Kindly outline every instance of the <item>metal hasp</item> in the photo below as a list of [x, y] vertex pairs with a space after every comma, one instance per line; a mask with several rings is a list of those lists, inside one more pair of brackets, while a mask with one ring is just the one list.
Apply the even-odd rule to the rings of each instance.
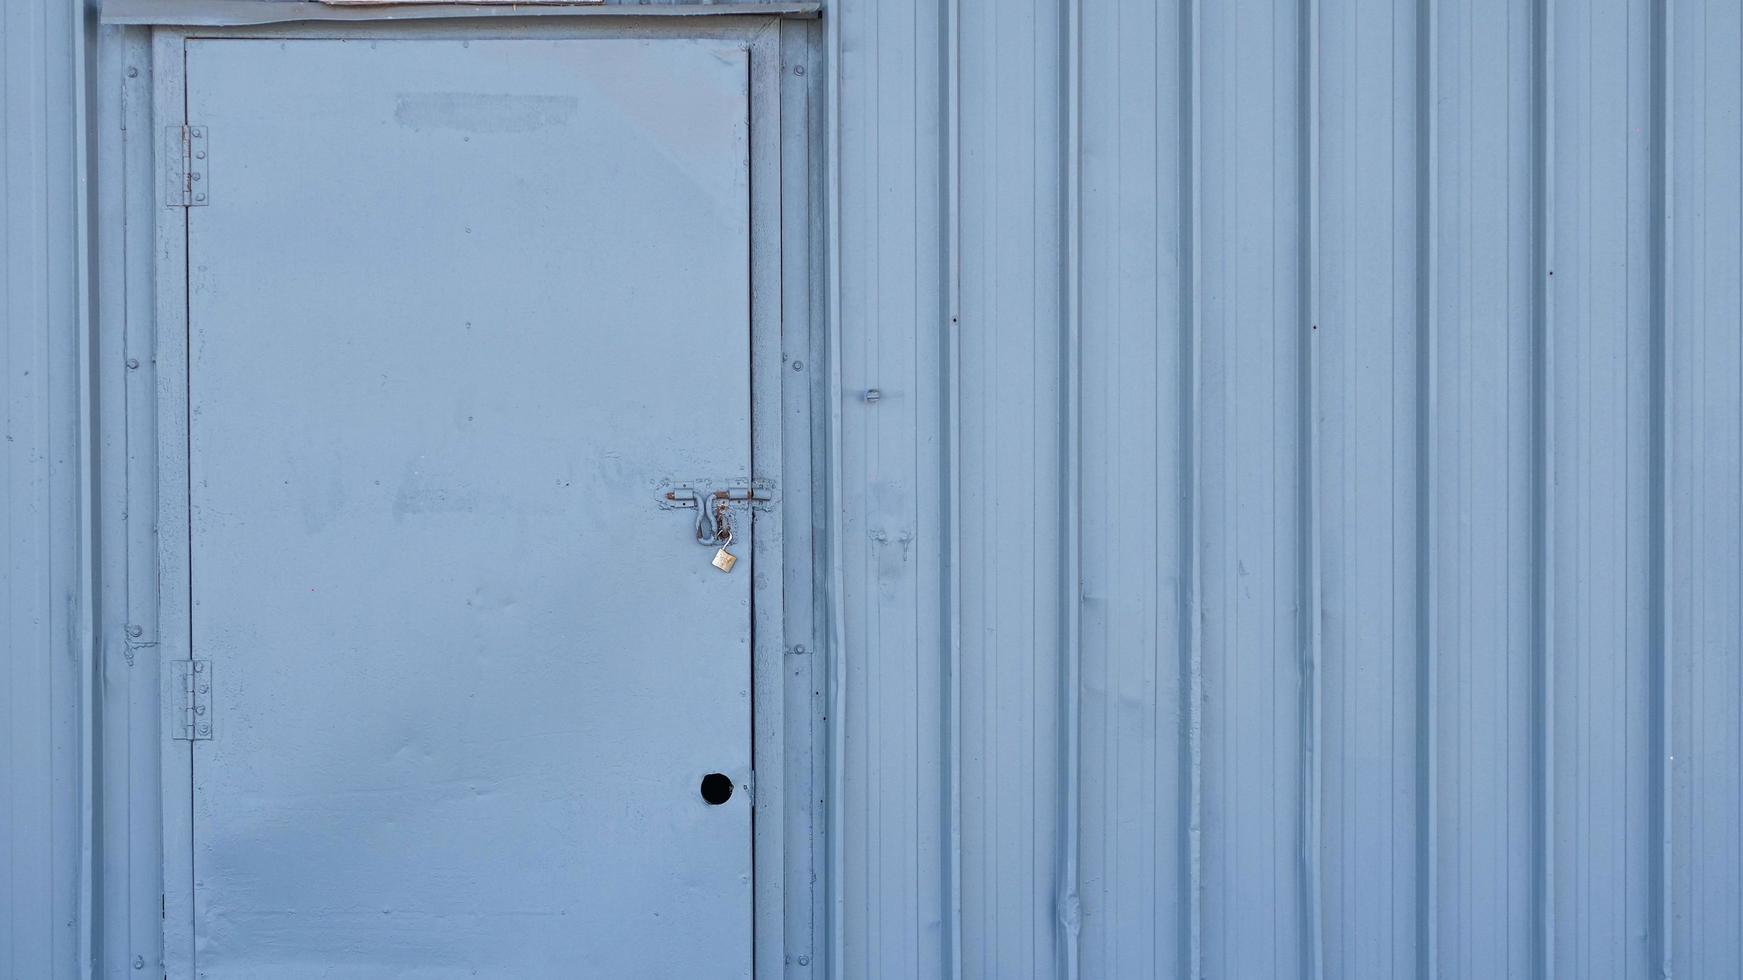
[[211, 739], [213, 727], [212, 686], [212, 674], [210, 661], [179, 659], [164, 662], [167, 679], [169, 714], [167, 721], [173, 739], [194, 741]]
[[749, 503], [753, 505], [761, 505], [772, 503], [774, 498], [772, 488], [768, 482], [759, 480], [747, 482], [740, 480], [714, 491], [698, 490], [697, 486], [717, 485], [708, 481], [668, 484], [661, 488], [660, 504], [663, 509], [694, 509], [700, 497], [707, 497], [730, 504], [737, 503]]
[[[714, 491], [698, 490], [697, 486], [720, 485], [709, 481], [694, 481], [682, 484], [663, 483], [659, 504], [662, 510], [683, 509], [696, 509], [696, 539], [699, 544], [722, 546], [712, 563], [722, 571], [730, 571], [738, 559], [725, 550], [733, 539], [729, 509], [734, 505], [749, 505], [753, 507], [765, 507], [773, 502], [772, 490], [766, 481], [750, 481], [736, 480]], [[703, 499], [712, 502], [707, 508], [700, 505]]]
[[166, 175], [166, 202], [169, 207], [205, 206], [208, 202], [209, 192], [207, 166], [208, 160], [207, 129], [204, 125], [185, 124], [165, 128], [165, 159], [168, 163]]

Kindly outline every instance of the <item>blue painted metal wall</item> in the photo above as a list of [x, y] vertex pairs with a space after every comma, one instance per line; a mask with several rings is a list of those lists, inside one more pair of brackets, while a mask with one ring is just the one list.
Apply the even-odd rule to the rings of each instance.
[[83, 27], [76, 3], [24, 0], [0, 4], [0, 352], [0, 679], [0, 975], [29, 979], [77, 977], [86, 908], [89, 828], [81, 785], [85, 764], [81, 675], [89, 669], [87, 602], [80, 587], [80, 339], [86, 316], [82, 295], [82, 160], [78, 141], [85, 116], [79, 109]]
[[[830, 917], [840, 976], [1611, 977], [1743, 975], [1743, 17], [1732, 0], [947, 0], [838, 0], [826, 16], [836, 71], [830, 86], [840, 407], [841, 732]], [[0, 959], [15, 977], [76, 976], [90, 934], [81, 670], [88, 670], [79, 575], [79, 28], [68, 0], [18, 0], [2, 8], [4, 287], [0, 717]]]
[[1740, 737], [1743, 372], [1739, 16], [1731, 0], [1247, 0], [1156, 4], [1146, 0], [842, 0], [837, 4], [847, 713], [842, 901], [846, 976], [889, 976], [1727, 976], [1743, 974], [1743, 754]]

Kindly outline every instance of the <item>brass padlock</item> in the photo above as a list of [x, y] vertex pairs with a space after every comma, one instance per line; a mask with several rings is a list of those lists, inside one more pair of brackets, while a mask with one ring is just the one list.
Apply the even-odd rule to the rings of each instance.
[[734, 555], [727, 551], [724, 545], [717, 552], [712, 562], [713, 566], [724, 572], [731, 572], [738, 559]]
[[730, 572], [738, 560], [736, 556], [730, 553], [727, 549], [733, 542], [733, 532], [729, 520], [723, 510], [718, 519], [718, 525], [723, 531], [723, 540], [712, 562], [713, 566], [723, 572]]

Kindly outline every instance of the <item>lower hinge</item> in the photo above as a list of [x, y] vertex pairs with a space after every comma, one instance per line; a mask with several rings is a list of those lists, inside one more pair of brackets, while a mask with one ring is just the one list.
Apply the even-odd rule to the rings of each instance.
[[191, 124], [168, 126], [165, 132], [165, 192], [167, 205], [171, 207], [207, 206], [209, 193], [208, 166], [208, 140], [206, 126]]
[[212, 670], [210, 661], [179, 659], [164, 661], [167, 715], [166, 722], [174, 739], [195, 741], [211, 739], [213, 730]]

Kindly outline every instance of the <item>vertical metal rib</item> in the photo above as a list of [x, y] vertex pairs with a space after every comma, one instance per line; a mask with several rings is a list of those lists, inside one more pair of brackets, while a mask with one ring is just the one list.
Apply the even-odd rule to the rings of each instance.
[[1439, 81], [1436, 59], [1436, 0], [1421, 0], [1418, 9], [1418, 269], [1418, 362], [1417, 477], [1418, 628], [1419, 632], [1417, 702], [1418, 803], [1417, 908], [1418, 977], [1431, 980], [1438, 966], [1438, 689], [1438, 446], [1436, 440], [1438, 405], [1438, 296], [1435, 283], [1438, 264], [1438, 149], [1436, 105]]
[[945, 873], [946, 967], [948, 977], [961, 978], [963, 969], [962, 880], [962, 741], [961, 516], [961, 295], [961, 69], [960, 50], [962, 0], [949, 0], [946, 7], [945, 58], [946, 118], [945, 147], [945, 269], [946, 295], [944, 408], [947, 416], [945, 436], [946, 500], [945, 640], [946, 662], [944, 734], [949, 743], [945, 755], [945, 836], [947, 851]]
[[826, 730], [828, 740], [827, 877], [828, 910], [826, 920], [828, 958], [827, 977], [845, 977], [845, 908], [846, 676], [844, 570], [842, 423], [843, 385], [842, 345], [841, 168], [841, 15], [832, 9], [825, 25], [829, 71], [827, 76], [825, 158], [826, 190], [826, 291], [828, 343], [827, 409], [828, 429], [828, 510], [826, 523], [829, 709]]
[[97, 829], [99, 781], [98, 747], [102, 736], [97, 691], [101, 667], [99, 652], [100, 618], [98, 583], [98, 538], [101, 528], [94, 481], [100, 454], [95, 414], [99, 391], [92, 268], [95, 259], [88, 187], [96, 187], [94, 161], [86, 134], [93, 130], [88, 121], [92, 106], [89, 95], [90, 68], [85, 7], [81, 3], [67, 18], [73, 77], [73, 157], [75, 321], [78, 332], [76, 363], [77, 369], [78, 494], [77, 621], [80, 752], [77, 902], [79, 962], [94, 970], [97, 956], [97, 912], [100, 908], [95, 867], [100, 842]]
[[1555, 462], [1553, 411], [1554, 241], [1554, 203], [1552, 189], [1554, 169], [1554, 73], [1553, 0], [1534, 0], [1532, 106], [1534, 172], [1532, 180], [1533, 302], [1533, 386], [1531, 403], [1535, 461], [1533, 513], [1533, 591], [1536, 698], [1534, 726], [1537, 805], [1534, 851], [1535, 954], [1539, 980], [1552, 980], [1554, 973], [1554, 821], [1555, 781], [1554, 761], [1555, 652], [1554, 619], [1555, 578], [1552, 523]]
[[1182, 636], [1185, 702], [1184, 712], [1185, 794], [1183, 976], [1195, 980], [1202, 976], [1202, 725], [1203, 685], [1200, 560], [1202, 526], [1200, 504], [1202, 435], [1201, 414], [1201, 313], [1199, 303], [1202, 276], [1200, 207], [1202, 150], [1201, 133], [1201, 0], [1187, 0], [1181, 5], [1182, 71], [1182, 144], [1184, 151], [1181, 184], [1181, 211], [1187, 234], [1183, 235], [1181, 304], [1183, 381], [1180, 394], [1183, 455], [1182, 539]]
[[1059, 912], [1065, 978], [1073, 980], [1078, 976], [1080, 916], [1079, 875], [1081, 660], [1081, 465], [1081, 357], [1082, 347], [1081, 292], [1082, 270], [1081, 246], [1082, 68], [1082, 0], [1067, 0], [1066, 65], [1065, 245], [1064, 418], [1065, 475], [1062, 489], [1064, 561], [1062, 608], [1063, 654], [1063, 787], [1062, 852]]
[[1318, 343], [1320, 302], [1319, 207], [1319, 0], [1302, 0], [1300, 11], [1300, 67], [1302, 144], [1301, 221], [1300, 234], [1303, 317], [1310, 327], [1302, 339], [1300, 425], [1299, 437], [1301, 549], [1301, 648], [1300, 665], [1302, 689], [1300, 858], [1307, 976], [1313, 980], [1323, 977], [1323, 940], [1320, 895], [1320, 788], [1318, 751], [1320, 732], [1322, 635], [1319, 530], [1317, 417], [1319, 413]]
[[1656, 653], [1653, 672], [1652, 813], [1655, 847], [1651, 873], [1652, 915], [1650, 951], [1662, 979], [1673, 976], [1671, 864], [1673, 856], [1671, 791], [1672, 745], [1672, 634], [1670, 600], [1670, 433], [1671, 217], [1672, 112], [1670, 54], [1672, 4], [1667, 1], [1652, 5], [1653, 153], [1651, 183], [1653, 226], [1651, 283], [1652, 319], [1651, 477], [1650, 503], [1651, 595], [1650, 626]]

